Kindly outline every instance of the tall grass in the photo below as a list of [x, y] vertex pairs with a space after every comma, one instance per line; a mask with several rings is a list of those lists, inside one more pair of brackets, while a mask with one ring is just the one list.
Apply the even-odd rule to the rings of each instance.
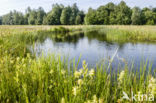
[[[32, 55], [27, 48], [27, 44], [31, 44], [35, 41], [46, 38], [46, 34], [52, 36], [54, 31], [57, 31], [57, 33], [68, 32], [77, 32], [77, 30], [65, 30], [61, 28], [61, 31], [54, 29], [41, 27], [18, 27], [20, 26], [14, 27], [5, 26], [0, 28], [0, 83], [0, 102], [3, 103], [117, 103], [138, 102], [130, 98], [130, 100], [123, 99], [123, 92], [126, 93], [130, 97], [132, 97], [132, 93], [137, 95], [142, 94], [147, 94], [150, 98], [152, 93], [156, 98], [156, 73], [151, 71], [152, 65], [147, 65], [147, 62], [143, 62], [137, 70], [136, 72], [136, 67], [133, 67], [133, 64], [129, 63], [125, 63], [125, 66], [119, 66], [114, 69], [111, 68], [111, 64], [105, 64], [98, 65], [94, 68], [88, 68], [87, 61], [83, 61], [82, 68], [78, 68], [74, 60], [72, 64], [65, 60], [67, 59], [62, 60], [60, 56], [49, 55], [49, 56], [36, 59]], [[103, 30], [108, 36], [114, 34], [108, 34], [111, 32], [117, 32], [117, 29], [112, 31], [107, 31]], [[148, 97], [148, 101], [144, 98], [140, 97], [140, 101], [139, 102], [150, 102]], [[95, 28], [104, 28], [99, 26], [95, 26]], [[8, 31], [2, 31], [9, 27]], [[155, 37], [154, 32], [152, 33], [153, 37]], [[91, 26], [86, 28], [88, 29], [93, 27]], [[80, 27], [81, 30], [85, 28]], [[123, 34], [119, 35], [123, 37]], [[129, 68], [128, 64], [131, 64]], [[156, 100], [152, 101], [156, 103]], [[70, 35], [75, 35], [74, 33]], [[127, 36], [124, 37], [127, 38]]]
[[30, 58], [30, 54], [27, 54], [27, 58], [16, 57], [18, 58], [14, 58], [8, 54], [0, 59], [0, 73], [1, 71], [0, 78], [0, 101], [4, 103], [8, 102], [11, 103], [17, 102], [28, 103], [34, 103], [38, 102], [43, 103], [61, 103], [61, 101], [68, 103], [82, 103], [86, 102], [91, 103], [98, 103], [96, 102], [103, 103], [124, 102], [132, 102], [132, 100], [128, 101], [122, 99], [123, 95], [123, 91], [127, 93], [130, 97], [132, 93], [136, 94], [140, 93], [145, 94], [152, 94], [156, 96], [156, 80], [154, 76], [152, 76], [151, 67], [150, 65], [148, 68], [146, 63], [140, 66], [140, 72], [135, 72], [134, 67], [129, 70], [127, 65], [122, 68], [118, 68], [118, 73], [112, 70], [109, 73], [107, 69], [108, 65], [97, 65], [96, 68], [91, 68], [93, 69], [87, 67], [87, 62], [83, 60], [82, 68], [78, 68], [75, 66], [69, 66], [69, 62], [61, 60], [60, 56], [51, 55], [46, 58], [42, 57], [38, 60]]
[[93, 27], [84, 28], [87, 30], [85, 30], [86, 32], [91, 31], [89, 32], [94, 31], [95, 31], [100, 34], [106, 35], [106, 39], [109, 41], [126, 42], [124, 41], [129, 42], [155, 42], [156, 40], [156, 27], [154, 26], [91, 26]]

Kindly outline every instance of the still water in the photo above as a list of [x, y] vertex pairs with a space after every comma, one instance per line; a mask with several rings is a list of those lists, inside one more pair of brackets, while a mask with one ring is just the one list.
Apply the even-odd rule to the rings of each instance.
[[136, 43], [130, 42], [115, 42], [111, 41], [111, 42], [106, 39], [105, 35], [103, 35], [96, 33], [90, 33], [84, 34], [86, 33], [81, 33], [79, 34], [74, 35], [56, 34], [50, 34], [54, 36], [48, 36], [41, 41], [40, 42], [36, 42], [34, 46], [31, 46], [31, 51], [35, 53], [39, 58], [43, 53], [45, 57], [46, 56], [51, 53], [54, 54], [59, 55], [62, 57], [68, 57], [70, 61], [71, 60], [75, 59], [77, 61], [81, 54], [81, 58], [79, 66], [80, 67], [83, 60], [86, 60], [89, 66], [94, 67], [95, 67], [97, 63], [100, 63], [104, 61], [108, 62], [112, 57], [118, 48], [117, 54], [115, 55], [114, 60], [112, 64], [114, 67], [118, 65], [119, 64], [123, 64], [123, 58], [124, 58], [126, 62], [132, 63], [133, 62], [135, 66], [137, 66], [142, 62], [148, 60], [150, 60], [153, 64], [153, 68], [155, 68], [156, 66], [156, 44], [152, 43], [144, 42], [134, 42]]

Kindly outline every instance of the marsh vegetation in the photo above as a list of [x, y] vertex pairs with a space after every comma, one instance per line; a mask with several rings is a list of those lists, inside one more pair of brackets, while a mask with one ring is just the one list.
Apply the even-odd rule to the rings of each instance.
[[[156, 26], [61, 26], [63, 27], [57, 26], [1, 26], [0, 29], [0, 101], [3, 103], [37, 103], [35, 102], [44, 103], [92, 103], [112, 103], [119, 102], [117, 103], [136, 102], [149, 102], [153, 100], [152, 94], [156, 98], [156, 86], [155, 61], [152, 62], [151, 58], [155, 60], [154, 54], [156, 53], [151, 50], [155, 48], [156, 34]], [[135, 52], [140, 50], [139, 46], [147, 47], [145, 58], [140, 59], [136, 61], [140, 52], [135, 55], [125, 51], [127, 58], [123, 56], [123, 50], [131, 50]], [[131, 97], [132, 92], [135, 94], [147, 94], [150, 99], [137, 99], [137, 101], [130, 98], [130, 100], [123, 99], [123, 92], [127, 93], [127, 95]], [[47, 40], [51, 41], [53, 45], [52, 52], [42, 52], [38, 55], [36, 55], [37, 49], [36, 45], [43, 46], [43, 50], [50, 49], [44, 46]], [[64, 46], [67, 48], [70, 46], [76, 50], [66, 49], [68, 53], [69, 53], [69, 58], [60, 54], [55, 54], [58, 52], [56, 48], [60, 48]], [[113, 50], [103, 55], [105, 55], [100, 62], [90, 62], [91, 58], [93, 59], [101, 60], [96, 58], [100, 50], [102, 54], [103, 50]], [[79, 59], [80, 54], [84, 52], [92, 54], [86, 56], [82, 55]], [[137, 57], [132, 60], [126, 59], [134, 55]], [[65, 49], [61, 49], [63, 53]], [[78, 49], [78, 46], [83, 47]], [[131, 48], [132, 49], [128, 49], [127, 46]], [[118, 51], [115, 49], [119, 47]], [[70, 58], [71, 55], [74, 58]]]

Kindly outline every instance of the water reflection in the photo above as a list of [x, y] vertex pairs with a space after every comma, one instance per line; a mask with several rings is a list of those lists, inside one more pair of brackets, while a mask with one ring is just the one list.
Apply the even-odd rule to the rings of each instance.
[[[95, 66], [99, 61], [108, 60], [111, 58], [117, 48], [119, 48], [118, 53], [117, 52], [118, 57], [123, 58], [128, 62], [132, 62], [132, 61], [136, 64], [134, 65], [139, 65], [139, 64], [142, 60], [146, 60], [148, 58], [153, 61], [153, 67], [156, 67], [156, 62], [155, 64], [156, 59], [155, 54], [156, 56], [156, 44], [152, 43], [132, 42], [125, 42], [127, 41], [117, 42], [111, 41], [107, 39], [107, 35], [105, 34], [103, 34], [93, 30], [94, 31], [77, 32], [69, 34], [45, 34], [47, 35], [43, 37], [37, 42], [36, 42], [34, 48], [32, 45], [31, 48], [32, 52], [35, 52], [37, 56], [40, 56], [42, 51], [45, 56], [49, 53], [52, 53], [59, 54], [62, 56], [69, 57], [69, 60], [73, 60], [71, 59], [75, 58], [75, 60], [78, 60], [79, 56], [82, 55], [79, 67], [81, 67], [81, 64], [82, 60], [86, 60], [87, 61], [89, 66]], [[123, 65], [122, 64], [122, 62], [118, 59], [120, 58], [115, 57], [114, 59], [113, 66], [114, 67], [119, 64]]]

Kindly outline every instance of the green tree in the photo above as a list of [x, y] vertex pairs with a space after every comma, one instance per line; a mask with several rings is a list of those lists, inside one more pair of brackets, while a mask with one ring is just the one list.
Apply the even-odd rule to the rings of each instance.
[[97, 14], [98, 24], [112, 24], [111, 21], [113, 18], [112, 19], [112, 14], [114, 14], [115, 5], [111, 2], [106, 5], [102, 6], [100, 6], [97, 10]]
[[[52, 10], [48, 13], [46, 18], [47, 20], [46, 21], [48, 25], [60, 25], [61, 24], [60, 19], [62, 11], [64, 7], [63, 5], [54, 4]], [[45, 22], [44, 21], [44, 23], [45, 23]]]
[[13, 17], [13, 25], [23, 25], [24, 23], [24, 17], [22, 13], [20, 12], [18, 12], [14, 10], [13, 15], [12, 13]]
[[97, 15], [96, 10], [92, 9], [93, 8], [89, 8], [88, 12], [85, 17], [85, 24], [90, 25], [94, 25], [98, 23]]
[[80, 15], [77, 15], [76, 17], [75, 24], [77, 25], [81, 24], [82, 21]]
[[106, 5], [107, 11], [108, 9], [109, 20], [109, 24], [117, 24], [117, 19], [116, 21], [117, 15], [117, 11], [116, 10], [117, 6], [113, 3], [111, 3], [113, 2], [109, 3]]
[[2, 20], [2, 24], [7, 25], [13, 25], [14, 23], [13, 17], [13, 13], [11, 12], [1, 17], [4, 18]]
[[44, 14], [43, 21], [43, 25], [47, 25], [48, 24], [47, 20], [47, 16], [45, 15]]
[[75, 23], [76, 17], [79, 11], [79, 10], [76, 3], [74, 4], [73, 5], [71, 8], [70, 21], [69, 19], [70, 25], [74, 25]]
[[134, 7], [132, 11], [132, 17], [131, 18], [133, 26], [134, 25], [140, 25], [141, 23], [141, 9], [138, 7]]
[[28, 20], [28, 24], [31, 25], [35, 25], [36, 24], [37, 16], [37, 12], [34, 10], [32, 10], [29, 15]]
[[[80, 21], [79, 24], [84, 24], [84, 19], [85, 15], [83, 11], [79, 11], [76, 18], [75, 25], [77, 21]], [[79, 19], [79, 17], [80, 17], [80, 18]]]
[[131, 16], [132, 12], [130, 8], [128, 7], [124, 1], [121, 1], [118, 5], [115, 10], [116, 10], [115, 13], [117, 14], [114, 14], [118, 16], [116, 16], [117, 24], [128, 25], [126, 24], [131, 24]]
[[146, 11], [145, 14], [146, 24], [149, 25], [154, 25], [155, 23], [156, 18], [156, 14], [150, 10], [151, 11]]
[[24, 16], [24, 24], [27, 25], [28, 25], [28, 19], [32, 10], [31, 9], [29, 6], [25, 11], [26, 14]]
[[142, 17], [141, 15], [142, 19], [141, 17], [142, 23], [142, 24], [151, 25], [152, 25], [156, 24], [156, 13], [151, 10], [152, 9], [147, 8], [143, 8], [142, 11]]
[[72, 11], [70, 6], [66, 7], [65, 7], [62, 12], [60, 20], [61, 22], [61, 24], [66, 25], [70, 25], [70, 18]]
[[39, 7], [37, 11], [37, 17], [36, 24], [39, 25], [43, 24], [43, 18], [45, 15], [46, 14], [43, 8], [41, 7]]
[[152, 11], [156, 13], [156, 8], [152, 8]]
[[97, 9], [96, 13], [98, 13], [96, 15], [98, 20], [97, 24], [109, 24], [109, 17], [108, 10], [105, 6], [101, 6]]

